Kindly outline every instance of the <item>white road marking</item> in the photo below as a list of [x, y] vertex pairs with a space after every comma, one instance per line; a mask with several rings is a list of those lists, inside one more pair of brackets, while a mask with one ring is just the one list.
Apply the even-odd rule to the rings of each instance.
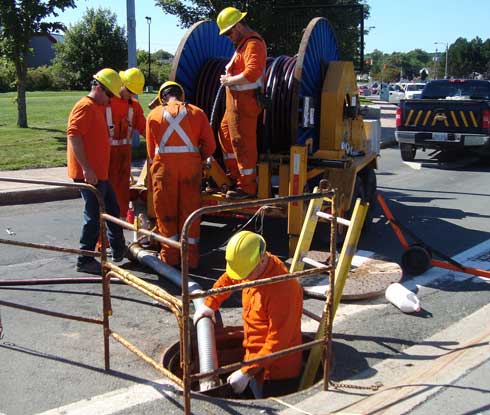
[[37, 415], [109, 415], [114, 413], [131, 407], [160, 399], [166, 396], [177, 396], [170, 391], [177, 388], [171, 382], [166, 379], [159, 379], [153, 382], [159, 385], [157, 387], [147, 384], [139, 384], [110, 392], [61, 407], [46, 411]]
[[[61, 407], [53, 409], [38, 415], [108, 415], [142, 404], [161, 399], [167, 396], [177, 396], [179, 389], [166, 379], [160, 379], [153, 382], [159, 384], [158, 388], [149, 384], [139, 384], [110, 392]], [[467, 266], [484, 269], [490, 269], [490, 239], [455, 256], [455, 260]], [[458, 272], [437, 268], [431, 268], [424, 274], [403, 284], [410, 289], [429, 284], [440, 278], [452, 278], [460, 280], [476, 278], [490, 284], [489, 280]], [[336, 324], [360, 312], [386, 307], [387, 304], [368, 305], [351, 303], [352, 304], [341, 304], [335, 319]], [[309, 329], [303, 331], [316, 331], [318, 323], [309, 321], [304, 325]]]
[[407, 165], [409, 167], [415, 170], [421, 170], [422, 166], [422, 164], [418, 162], [408, 162], [404, 161], [403, 163]]

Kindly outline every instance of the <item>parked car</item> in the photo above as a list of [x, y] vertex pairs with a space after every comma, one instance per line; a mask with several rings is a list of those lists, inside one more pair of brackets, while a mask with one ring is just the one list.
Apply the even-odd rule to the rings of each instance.
[[416, 99], [420, 98], [422, 94], [422, 90], [424, 89], [425, 85], [425, 83], [409, 83], [405, 85], [405, 93], [403, 99]]
[[396, 84], [390, 84], [389, 89], [389, 102], [392, 103], [398, 104], [399, 103], [401, 99], [403, 99], [405, 95], [405, 91], [402, 85], [398, 83]]
[[358, 91], [359, 95], [361, 95], [365, 96], [370, 95], [370, 91], [367, 85], [361, 85], [359, 86], [358, 87]]
[[371, 84], [369, 88], [372, 95], [378, 95], [380, 92], [380, 85], [376, 82], [375, 82]]

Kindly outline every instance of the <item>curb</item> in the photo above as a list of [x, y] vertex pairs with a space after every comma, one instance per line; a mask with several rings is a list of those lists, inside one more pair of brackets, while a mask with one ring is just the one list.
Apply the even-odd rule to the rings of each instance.
[[0, 192], [0, 206], [15, 205], [37, 203], [48, 202], [62, 200], [79, 198], [80, 196], [79, 190], [74, 188], [54, 187], [43, 187], [45, 188], [34, 189], [16, 190]]

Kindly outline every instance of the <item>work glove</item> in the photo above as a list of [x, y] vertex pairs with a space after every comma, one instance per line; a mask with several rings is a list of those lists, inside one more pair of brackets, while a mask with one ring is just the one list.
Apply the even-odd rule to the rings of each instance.
[[203, 304], [199, 306], [198, 307], [195, 312], [193, 318], [194, 325], [196, 325], [199, 320], [204, 317], [208, 317], [215, 323], [216, 323], [215, 314], [214, 310], [204, 304]]
[[230, 374], [230, 376], [228, 376], [227, 381], [231, 386], [234, 392], [238, 394], [241, 394], [246, 388], [251, 378], [251, 377], [241, 371], [241, 369], [238, 369]]

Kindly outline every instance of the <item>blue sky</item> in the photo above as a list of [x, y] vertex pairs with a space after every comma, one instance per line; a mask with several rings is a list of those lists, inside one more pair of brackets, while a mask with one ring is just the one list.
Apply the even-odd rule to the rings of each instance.
[[[435, 45], [434, 42], [452, 43], [459, 37], [464, 37], [470, 40], [477, 36], [485, 40], [490, 37], [490, 0], [368, 0], [371, 16], [365, 23], [366, 28], [372, 27], [365, 40], [367, 53], [377, 49], [387, 53], [398, 51], [405, 52], [418, 48], [431, 52], [444, 49], [445, 45]], [[162, 49], [174, 54], [185, 31], [178, 27], [176, 18], [163, 13], [162, 9], [155, 6], [153, 0], [136, 0], [136, 41], [138, 49], [148, 50], [148, 25], [144, 16], [151, 16], [151, 51]], [[62, 21], [67, 25], [76, 23], [81, 19], [87, 8], [110, 8], [118, 17], [118, 24], [126, 27], [126, 0], [76, 0], [77, 8], [65, 11], [56, 19]]]

